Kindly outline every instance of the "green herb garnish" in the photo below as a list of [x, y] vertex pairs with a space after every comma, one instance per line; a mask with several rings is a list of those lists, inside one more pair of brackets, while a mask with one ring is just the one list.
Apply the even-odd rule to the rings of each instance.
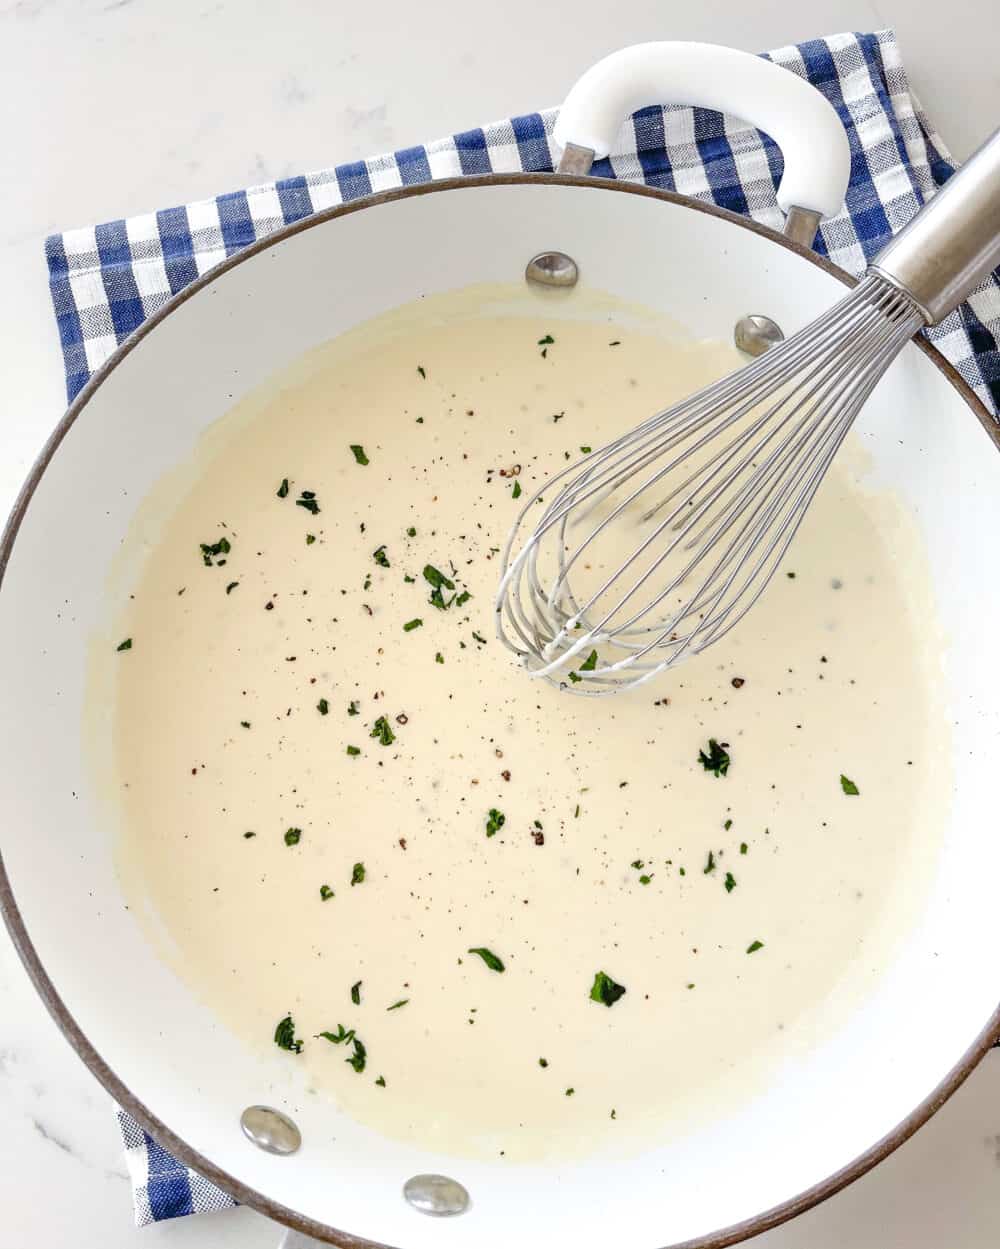
[[307, 532], [305, 540], [307, 546], [315, 543], [316, 539], [315, 535]]
[[351, 1065], [355, 1072], [360, 1073], [364, 1071], [366, 1064], [366, 1048], [359, 1038], [355, 1036], [351, 1039], [354, 1047], [354, 1054], [345, 1061]]
[[284, 834], [284, 841], [287, 846], [293, 846], [298, 844], [301, 839], [302, 830], [298, 828], [288, 828]]
[[417, 371], [421, 377], [421, 378], [426, 379], [426, 372], [423, 366], [417, 365]]
[[357, 701], [352, 700], [348, 705], [348, 715], [355, 716], [359, 714], [359, 706]]
[[373, 552], [373, 559], [376, 564], [381, 567], [388, 568], [391, 566], [386, 552], [386, 548], [383, 544]]
[[131, 637], [129, 637], [120, 642], [116, 648], [116, 652], [124, 652], [132, 649], [133, 641]]
[[648, 874], [644, 874], [639, 876], [639, 883], [642, 885], [648, 885], [651, 881], [652, 875]]
[[321, 510], [315, 495], [314, 491], [302, 491], [300, 497], [295, 501], [297, 506], [302, 507], [313, 515], [318, 514]]
[[407, 536], [411, 537], [415, 537], [417, 532], [415, 527], [411, 526], [406, 529]]
[[335, 896], [334, 891], [329, 885], [323, 884], [320, 888], [320, 896], [323, 901], [326, 901]]
[[301, 1052], [303, 1047], [303, 1041], [294, 1036], [295, 1028], [290, 1012], [277, 1025], [274, 1034], [274, 1042], [280, 1048], [297, 1054]]
[[580, 666], [580, 671], [594, 671], [596, 667], [598, 657], [596, 650], [592, 650], [587, 658]]
[[704, 874], [708, 874], [714, 871], [716, 867], [716, 861], [715, 863], [714, 853], [710, 850], [708, 853], [706, 864], [703, 870]]
[[247, 831], [243, 833], [244, 839], [250, 839], [256, 837], [256, 833], [253, 831]]
[[350, 883], [352, 887], [364, 882], [366, 874], [364, 863], [358, 862], [353, 865]]
[[224, 566], [227, 560], [217, 558], [221, 555], [228, 555], [231, 550], [231, 545], [228, 539], [224, 536], [212, 544], [203, 543], [199, 544], [205, 566]]
[[322, 1031], [318, 1036], [329, 1041], [334, 1044], [346, 1043], [350, 1043], [354, 1040], [355, 1033], [354, 1029], [349, 1030], [345, 1030], [342, 1024], [338, 1024], [337, 1032]]
[[495, 808], [491, 808], [488, 813], [486, 824], [486, 837], [492, 837], [505, 825], [506, 818], [504, 813]]
[[746, 953], [749, 955], [763, 948], [764, 943], [758, 940], [754, 940], [746, 949]]
[[575, 683], [580, 683], [585, 679], [581, 677], [575, 672], [571, 670], [568, 674], [570, 682]]
[[497, 972], [503, 972], [505, 969], [503, 962], [493, 953], [488, 949], [484, 947], [479, 947], [475, 948], [470, 948], [468, 952], [479, 956], [490, 970]]
[[444, 664], [444, 659], [442, 654], [439, 651], [435, 656], [435, 662], [440, 664]]
[[519, 481], [515, 480], [512, 491], [512, 499], [518, 499], [521, 495], [522, 489]]
[[395, 1002], [393, 1004], [386, 1008], [387, 1012], [395, 1010], [407, 1004], [410, 999], [402, 999]]
[[840, 782], [842, 790], [846, 795], [855, 796], [859, 795], [860, 791], [856, 784], [842, 773], [840, 777]]
[[711, 772], [717, 777], [726, 776], [730, 763], [730, 757], [725, 747], [726, 743], [721, 744], [712, 737], [709, 741], [709, 749], [707, 753], [703, 750], [699, 751], [698, 760], [706, 771]]
[[731, 892], [735, 888], [737, 883], [731, 872], [727, 871], [724, 880], [724, 886], [727, 892]]
[[740, 845], [739, 851], [741, 855], [746, 855], [748, 851], [748, 845], [746, 842], [742, 842]]
[[348, 745], [346, 748], [347, 755], [352, 756], [358, 756], [362, 753], [359, 747], [352, 745]]
[[454, 590], [455, 586], [454, 582], [433, 566], [428, 564], [423, 568], [423, 576], [433, 588], [439, 588], [443, 587], [449, 590]]
[[317, 709], [321, 715], [326, 716], [329, 711], [329, 701], [325, 698], [321, 698], [317, 704]]
[[548, 1067], [548, 1060], [541, 1056], [538, 1060], [538, 1065], [543, 1069]]
[[276, 493], [278, 498], [286, 498], [289, 492], [289, 480], [286, 476], [282, 481]]
[[356, 1005], [359, 1005], [361, 1000], [360, 991], [362, 983], [360, 980], [351, 986], [350, 994], [352, 1002]]
[[595, 974], [593, 985], [590, 992], [590, 999], [609, 1007], [615, 1004], [626, 992], [626, 988], [616, 982], [602, 970]]
[[356, 463], [363, 466], [367, 466], [370, 462], [362, 445], [356, 444], [351, 444], [350, 449], [355, 459]]
[[395, 740], [395, 735], [387, 719], [384, 715], [378, 718], [374, 724], [369, 737], [376, 738], [384, 746], [390, 746]]
[[239, 582], [234, 581], [229, 583], [228, 583], [225, 589], [225, 592], [228, 596], [232, 591], [233, 589], [238, 587]]
[[380, 1087], [386, 1087], [386, 1082], [383, 1076], [380, 1075], [375, 1081], [375, 1084]]
[[472, 596], [468, 590], [465, 590], [456, 596], [455, 603], [458, 606], [463, 606]]
[[422, 618], [414, 618], [409, 621], [405, 622], [403, 626], [404, 631], [409, 632], [414, 630], [419, 627], [422, 627], [423, 623]]

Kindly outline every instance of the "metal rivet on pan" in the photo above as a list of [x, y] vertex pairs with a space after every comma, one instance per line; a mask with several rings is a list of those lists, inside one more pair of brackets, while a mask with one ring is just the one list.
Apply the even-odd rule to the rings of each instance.
[[287, 1115], [276, 1109], [262, 1105], [252, 1105], [243, 1111], [240, 1121], [244, 1135], [259, 1148], [269, 1153], [283, 1156], [293, 1154], [300, 1148], [302, 1141], [301, 1133], [297, 1126]]
[[556, 251], [538, 253], [527, 264], [525, 274], [527, 281], [549, 286], [566, 287], [575, 285], [578, 280], [579, 272], [576, 262], [566, 254]]
[[460, 1214], [466, 1211], [470, 1203], [470, 1198], [467, 1191], [460, 1183], [446, 1176], [435, 1174], [423, 1174], [409, 1178], [404, 1185], [403, 1192], [405, 1200], [418, 1211], [433, 1216], [450, 1216]]
[[771, 318], [761, 315], [753, 314], [742, 317], [737, 321], [734, 331], [734, 341], [738, 349], [753, 357], [761, 356], [772, 347], [784, 339], [783, 331]]

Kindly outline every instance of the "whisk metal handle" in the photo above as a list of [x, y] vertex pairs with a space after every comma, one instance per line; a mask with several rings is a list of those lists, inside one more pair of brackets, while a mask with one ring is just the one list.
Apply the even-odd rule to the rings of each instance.
[[1000, 265], [1000, 129], [989, 138], [901, 232], [878, 255], [869, 268], [906, 292], [919, 307], [928, 324], [935, 324], [956, 308], [984, 278]]

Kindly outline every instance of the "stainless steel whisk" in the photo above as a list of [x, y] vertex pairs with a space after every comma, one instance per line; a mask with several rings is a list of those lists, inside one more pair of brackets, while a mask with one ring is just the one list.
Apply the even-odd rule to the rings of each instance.
[[498, 637], [522, 658], [530, 674], [577, 693], [608, 694], [648, 680], [721, 639], [753, 606], [777, 568], [834, 456], [865, 401], [903, 346], [918, 330], [947, 316], [1000, 262], [1000, 134], [999, 130], [876, 258], [859, 284], [830, 310], [744, 368], [664, 411], [547, 480], [526, 502], [507, 542], [496, 604]]

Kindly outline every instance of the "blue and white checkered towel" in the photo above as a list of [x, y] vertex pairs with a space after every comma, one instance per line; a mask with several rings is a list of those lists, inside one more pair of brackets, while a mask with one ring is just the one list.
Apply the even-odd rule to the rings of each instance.
[[[46, 244], [51, 292], [60, 333], [70, 399], [123, 339], [178, 291], [222, 259], [280, 227], [328, 207], [384, 189], [444, 177], [506, 171], [551, 172], [554, 109], [498, 122], [427, 144], [174, 208], [51, 236]], [[771, 52], [769, 58], [815, 84], [837, 109], [850, 139], [853, 165], [844, 213], [824, 223], [816, 247], [854, 275], [953, 173], [951, 158], [912, 96], [893, 31], [838, 35]], [[636, 113], [622, 130], [614, 153], [594, 165], [594, 173], [679, 191], [780, 228], [783, 219], [774, 196], [782, 168], [781, 154], [770, 140], [739, 121], [698, 109], [650, 107]], [[134, 1189], [137, 1224], [232, 1206], [233, 1199], [173, 1158], [124, 1112], [118, 1112]], [[961, 308], [928, 334], [993, 413], [1000, 413], [1000, 283], [994, 274]]]

